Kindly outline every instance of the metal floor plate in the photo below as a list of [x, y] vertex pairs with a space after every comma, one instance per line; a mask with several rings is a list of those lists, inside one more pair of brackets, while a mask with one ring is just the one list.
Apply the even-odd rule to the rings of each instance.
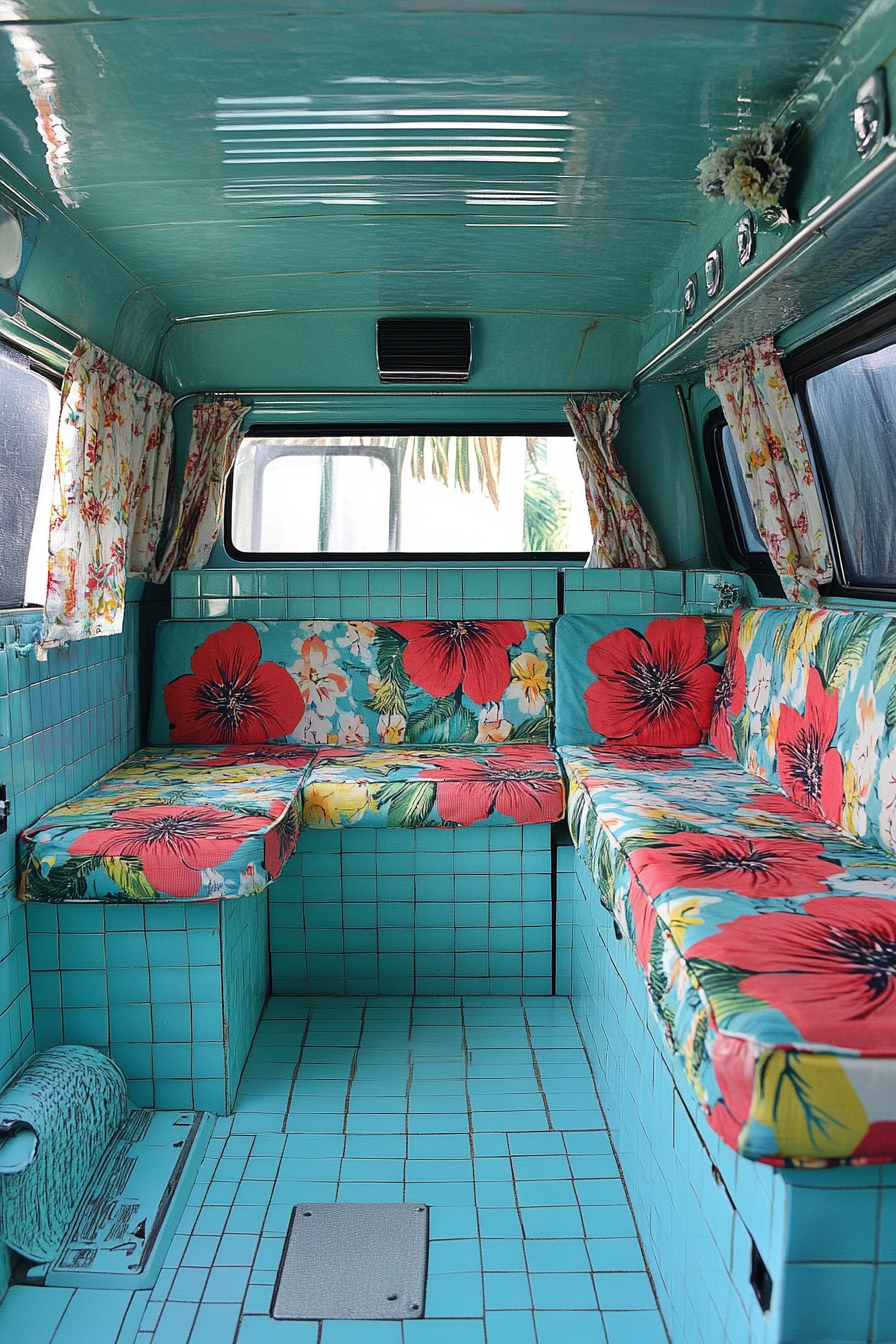
[[415, 1319], [423, 1317], [427, 1262], [429, 1207], [415, 1203], [306, 1203], [294, 1208], [278, 1273], [270, 1315], [281, 1320], [363, 1319], [376, 1320]]

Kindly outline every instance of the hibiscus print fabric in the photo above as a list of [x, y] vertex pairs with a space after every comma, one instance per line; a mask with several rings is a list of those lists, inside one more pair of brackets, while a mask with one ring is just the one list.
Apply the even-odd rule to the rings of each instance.
[[171, 741], [181, 743], [220, 743], [257, 744], [292, 733], [305, 711], [306, 702], [301, 689], [285, 669], [273, 663], [261, 663], [261, 644], [256, 630], [248, 624], [236, 623], [227, 629], [211, 634], [197, 649], [191, 659], [192, 673], [176, 679], [164, 687], [164, 701], [170, 724]]
[[722, 673], [730, 626], [730, 617], [625, 618], [625, 626], [610, 617], [564, 616], [557, 623], [558, 694], [557, 715], [557, 742], [571, 745], [608, 742], [621, 745], [664, 748], [696, 746], [706, 739], [716, 692]]
[[[713, 1129], [740, 1154], [779, 1166], [896, 1159], [896, 858], [830, 826], [816, 806], [801, 806], [710, 747], [652, 750], [607, 746], [561, 748], [569, 789], [568, 815], [573, 839], [617, 925], [631, 941], [669, 1047], [679, 1058]], [[828, 748], [826, 722], [804, 714], [818, 730], [820, 761]]]
[[225, 899], [257, 892], [278, 875], [297, 842], [301, 814], [300, 785], [313, 754], [309, 749], [259, 746], [254, 748], [192, 746], [163, 749], [147, 747], [68, 802], [52, 810], [20, 835], [20, 897], [24, 900], [180, 901]]
[[545, 621], [398, 621], [390, 623], [329, 621], [233, 623], [173, 621], [160, 624], [157, 637], [156, 684], [150, 733], [152, 742], [294, 742], [309, 746], [335, 746], [353, 749], [442, 744], [548, 744], [554, 722], [552, 623]]
[[[896, 848], [896, 620], [887, 615], [826, 608], [773, 608], [746, 610], [734, 628], [711, 727], [711, 742], [755, 775], [781, 787], [794, 803], [858, 838], [893, 852]], [[724, 685], [733, 689], [723, 698]]]
[[564, 786], [556, 756], [551, 749], [534, 745], [497, 744], [468, 747], [418, 748], [357, 752], [336, 748], [322, 748], [303, 787], [303, 821], [306, 826], [319, 829], [357, 825], [395, 828], [488, 825], [519, 825], [557, 821], [564, 815]]

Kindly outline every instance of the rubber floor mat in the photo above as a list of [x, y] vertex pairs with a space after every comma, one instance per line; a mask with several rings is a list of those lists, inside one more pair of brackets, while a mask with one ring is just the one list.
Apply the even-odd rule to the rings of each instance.
[[415, 1203], [306, 1203], [294, 1207], [274, 1291], [271, 1316], [280, 1320], [327, 1319], [414, 1319], [423, 1317], [427, 1266], [429, 1207]]

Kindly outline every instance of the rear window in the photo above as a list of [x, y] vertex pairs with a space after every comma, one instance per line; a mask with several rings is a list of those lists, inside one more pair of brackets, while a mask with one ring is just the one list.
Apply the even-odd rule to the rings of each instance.
[[572, 435], [553, 426], [543, 432], [527, 428], [508, 433], [490, 428], [438, 434], [431, 432], [364, 432], [304, 434], [247, 434], [240, 445], [228, 487], [227, 548], [235, 556], [382, 555], [512, 555], [535, 552], [581, 555], [590, 550], [591, 536], [583, 485]]

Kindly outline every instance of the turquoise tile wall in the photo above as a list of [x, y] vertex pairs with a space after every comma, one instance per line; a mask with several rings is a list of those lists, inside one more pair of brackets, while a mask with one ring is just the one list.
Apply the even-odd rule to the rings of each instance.
[[761, 600], [748, 577], [732, 571], [667, 569], [658, 571], [561, 568], [547, 564], [540, 566], [427, 567], [423, 566], [227, 569], [176, 572], [172, 577], [172, 616], [187, 619], [382, 619], [548, 619], [558, 614], [558, 579], [564, 583], [563, 610], [579, 614], [712, 613]]
[[225, 1034], [225, 1111], [231, 1112], [242, 1072], [260, 1018], [270, 991], [270, 973], [268, 911], [268, 891], [249, 898], [221, 902], [221, 954]]
[[[616, 940], [612, 918], [599, 901], [593, 881], [573, 848], [558, 849], [557, 990], [570, 993], [594, 1069], [636, 1218], [674, 1344], [891, 1344], [896, 1334], [896, 1170], [892, 1165], [812, 1171], [780, 1171], [738, 1158], [709, 1128], [680, 1067], [663, 1046], [661, 1029], [650, 1011], [642, 973], [627, 942]], [[751, 1239], [767, 1265], [774, 1283], [771, 1311], [763, 1316], [750, 1285]]]
[[477, 619], [552, 618], [558, 614], [558, 575], [556, 566], [461, 567], [394, 565], [388, 567], [213, 569], [195, 572], [179, 571], [172, 575], [172, 616], [176, 618], [293, 619]]
[[0, 784], [5, 784], [12, 809], [6, 834], [0, 837], [0, 1087], [35, 1049], [24, 908], [16, 898], [15, 839], [18, 832], [52, 806], [82, 789], [137, 748], [139, 715], [137, 687], [138, 638], [135, 604], [128, 604], [122, 635], [76, 643], [51, 652], [46, 662], [38, 662], [32, 653], [17, 652], [33, 639], [37, 617], [7, 615], [0, 650]]
[[34, 1009], [35, 1048], [41, 1050], [60, 1043], [89, 1045], [112, 1055], [126, 1076], [132, 1104], [163, 1109], [194, 1108], [228, 1112], [267, 992], [268, 982], [265, 892], [233, 902], [163, 904], [143, 906], [124, 904], [49, 905], [32, 903], [26, 907]]
[[661, 615], [678, 613], [707, 614], [729, 611], [738, 605], [753, 605], [759, 597], [747, 576], [732, 571], [678, 570], [616, 570], [569, 568], [564, 571], [564, 609], [566, 613], [591, 615], [644, 613]]
[[303, 831], [295, 854], [270, 890], [272, 986], [275, 994], [379, 995], [388, 994], [550, 994], [552, 978], [551, 838], [549, 825], [458, 829]]

